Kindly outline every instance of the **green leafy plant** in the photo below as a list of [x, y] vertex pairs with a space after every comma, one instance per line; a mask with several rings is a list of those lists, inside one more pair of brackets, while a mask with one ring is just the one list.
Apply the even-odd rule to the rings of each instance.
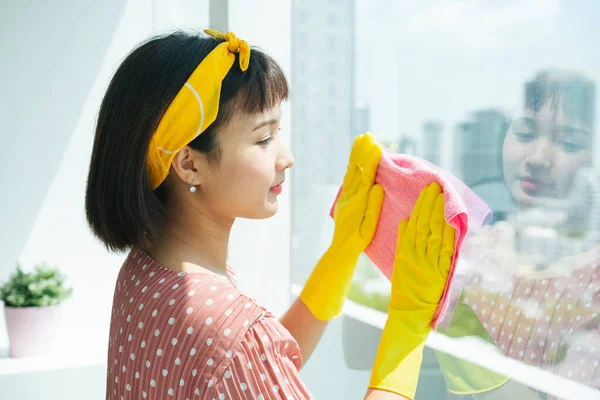
[[65, 277], [55, 268], [51, 268], [45, 264], [38, 264], [33, 272], [28, 273], [24, 272], [18, 264], [17, 270], [0, 288], [0, 299], [9, 307], [44, 307], [57, 305], [70, 297], [72, 293], [72, 289], [64, 286]]
[[349, 299], [357, 303], [374, 309], [386, 313], [388, 309], [389, 301], [389, 293], [381, 293], [365, 290], [365, 286], [370, 282], [379, 280], [386, 279], [366, 255], [362, 254], [359, 258], [356, 271], [348, 295]]
[[388, 311], [389, 300], [389, 296], [382, 295], [374, 293], [368, 293], [362, 290], [361, 286], [354, 283], [353, 282], [349, 290], [348, 297], [351, 300], [357, 303], [374, 309], [382, 312], [387, 313]]

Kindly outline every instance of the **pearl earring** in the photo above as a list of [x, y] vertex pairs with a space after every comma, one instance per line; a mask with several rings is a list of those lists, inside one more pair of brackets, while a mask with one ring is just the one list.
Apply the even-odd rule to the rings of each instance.
[[196, 191], [196, 187], [194, 186], [194, 182], [193, 180], [191, 186], [190, 184], [189, 190], [191, 193], [195, 193]]

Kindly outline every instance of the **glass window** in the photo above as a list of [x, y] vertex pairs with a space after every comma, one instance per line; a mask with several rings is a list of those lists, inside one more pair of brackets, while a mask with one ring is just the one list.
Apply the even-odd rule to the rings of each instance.
[[[600, 37], [600, 28], [594, 15], [600, 14], [600, 4], [551, 1], [489, 2], [398, 2], [357, 0], [339, 3], [335, 27], [326, 33], [349, 45], [340, 45], [334, 54], [294, 43], [294, 60], [310, 60], [319, 66], [334, 63], [339, 67], [294, 76], [293, 110], [304, 110], [301, 120], [293, 115], [296, 162], [292, 208], [292, 282], [302, 285], [332, 236], [333, 222], [326, 217], [340, 186], [353, 138], [368, 129], [392, 151], [417, 155], [457, 176], [488, 204], [494, 216], [489, 225], [468, 234], [457, 269], [462, 283], [454, 294], [457, 304], [446, 316], [448, 325], [438, 331], [452, 337], [469, 337], [488, 344], [490, 351], [590, 388], [600, 389], [600, 175], [598, 168], [597, 84], [600, 79], [600, 53], [596, 51], [595, 38]], [[549, 381], [527, 385], [494, 372], [437, 351], [438, 383], [446, 388], [449, 398], [476, 398], [452, 393], [481, 393], [477, 398], [557, 398]], [[389, 298], [389, 283], [365, 255], [360, 261], [350, 294], [351, 300], [385, 312]], [[309, 37], [323, 35], [320, 2], [302, 2], [305, 19], [303, 40], [318, 43]], [[310, 96], [312, 88], [333, 87], [337, 96]]]

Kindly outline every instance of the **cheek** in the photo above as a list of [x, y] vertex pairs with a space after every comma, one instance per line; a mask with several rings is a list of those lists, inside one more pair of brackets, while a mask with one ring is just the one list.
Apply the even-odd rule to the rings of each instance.
[[248, 155], [242, 165], [239, 166], [240, 176], [242, 176], [246, 179], [250, 181], [249, 183], [255, 182], [256, 183], [261, 182], [268, 179], [270, 175], [272, 167], [267, 161], [266, 157], [258, 152], [254, 152], [254, 155]]
[[521, 163], [523, 151], [524, 146], [516, 141], [512, 135], [509, 135], [505, 141], [503, 147], [502, 161], [504, 170], [505, 173], [510, 172], [518, 171], [519, 165]]
[[251, 192], [263, 191], [269, 188], [272, 180], [272, 173], [268, 164], [265, 159], [258, 154], [249, 154], [242, 157], [228, 168], [226, 176], [222, 177], [223, 181], [228, 183], [232, 191], [238, 192], [242, 191]]
[[557, 157], [555, 167], [555, 178], [563, 185], [567, 185], [573, 180], [575, 175], [580, 168], [591, 166], [592, 161], [590, 152], [586, 151], [587, 152], [572, 153], [566, 154], [561, 152]]

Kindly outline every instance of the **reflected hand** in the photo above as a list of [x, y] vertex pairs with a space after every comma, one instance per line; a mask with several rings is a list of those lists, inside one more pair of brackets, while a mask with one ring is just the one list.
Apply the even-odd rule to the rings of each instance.
[[502, 273], [503, 275], [524, 273], [526, 269], [517, 251], [515, 244], [515, 238], [516, 232], [511, 223], [501, 221], [492, 226], [485, 226], [475, 235], [467, 239], [464, 244], [471, 250], [465, 255], [469, 258], [473, 274], [481, 275]]

